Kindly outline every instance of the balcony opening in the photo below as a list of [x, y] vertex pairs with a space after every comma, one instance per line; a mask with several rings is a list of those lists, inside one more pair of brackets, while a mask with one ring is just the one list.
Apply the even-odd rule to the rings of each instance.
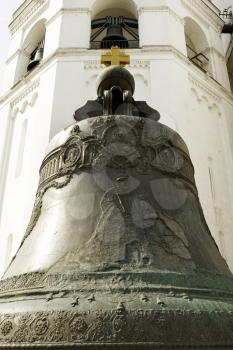
[[19, 81], [23, 77], [30, 72], [36, 68], [42, 60], [43, 58], [45, 39], [46, 28], [45, 27], [45, 20], [41, 20], [35, 24], [29, 32], [24, 41], [22, 47], [20, 57], [16, 74], [15, 82]]
[[30, 55], [30, 61], [27, 67], [27, 70], [28, 72], [32, 70], [40, 63], [43, 58], [44, 46], [44, 37], [37, 45], [35, 49], [34, 49]]
[[105, 0], [105, 1], [100, 0], [96, 2], [93, 11], [94, 15], [91, 24], [91, 34], [90, 45], [91, 49], [109, 49], [113, 46], [117, 46], [121, 48], [138, 48], [139, 46], [138, 21], [137, 16], [137, 12], [132, 1], [124, 2], [122, 0], [114, 1]]
[[233, 32], [233, 15], [232, 6], [229, 6], [229, 7], [223, 10], [224, 11], [220, 13], [220, 17], [223, 19], [224, 23], [224, 25], [222, 29], [222, 33], [225, 34], [232, 34]]
[[204, 33], [198, 24], [190, 18], [186, 18], [185, 21], [185, 36], [187, 52], [187, 56], [191, 62], [201, 70], [205, 72], [209, 71], [210, 67], [209, 52], [209, 45]]

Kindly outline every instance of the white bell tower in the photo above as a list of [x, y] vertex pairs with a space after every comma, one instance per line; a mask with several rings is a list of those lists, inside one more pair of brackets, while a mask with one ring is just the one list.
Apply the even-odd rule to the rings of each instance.
[[10, 52], [6, 64], [4, 91], [0, 101], [0, 276], [17, 249], [28, 224], [34, 201], [38, 182], [38, 172], [48, 142], [58, 132], [73, 122], [73, 112], [89, 99], [96, 99], [95, 80], [104, 67], [100, 64], [100, 57], [112, 43], [117, 44], [114, 38], [103, 41], [108, 35], [108, 25], [114, 21], [121, 24], [123, 17], [122, 33], [123, 39], [119, 43], [131, 57], [131, 64], [127, 67], [135, 77], [136, 86], [135, 99], [145, 100], [161, 113], [161, 121], [177, 130], [187, 143], [196, 172], [196, 180], [202, 206], [210, 229], [222, 253], [232, 270], [233, 268], [232, 239], [233, 215], [233, 97], [230, 87], [224, 51], [224, 41], [221, 35], [223, 21], [219, 16], [219, 9], [209, 0], [74, 0], [25, 0], [15, 12], [9, 28], [12, 36]]

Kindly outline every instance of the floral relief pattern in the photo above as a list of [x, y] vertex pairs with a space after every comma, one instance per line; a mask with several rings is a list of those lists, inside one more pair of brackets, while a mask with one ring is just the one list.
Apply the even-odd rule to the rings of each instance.
[[7, 320], [1, 325], [1, 326], [0, 330], [2, 335], [5, 336], [6, 336], [11, 333], [11, 332], [13, 328], [13, 323], [11, 321]]
[[[182, 339], [179, 335], [179, 328], [187, 335], [187, 344], [191, 341], [196, 344], [202, 331], [202, 328], [205, 324], [208, 311], [184, 311], [181, 313], [170, 310], [119, 310], [87, 312], [59, 311], [42, 312], [31, 314], [17, 314], [13, 316], [5, 315], [5, 321], [1, 322], [0, 318], [0, 344], [38, 343], [47, 345], [56, 343], [61, 344], [66, 343], [99, 343], [112, 342], [117, 343], [130, 342], [158, 342], [164, 339], [164, 332], [165, 330], [170, 343], [179, 344], [179, 338]], [[229, 340], [222, 339], [218, 329], [219, 322], [223, 322], [223, 316], [221, 312], [213, 312], [210, 321], [210, 325], [216, 332], [216, 336], [214, 340], [211, 332], [212, 340], [207, 337], [203, 340], [207, 344], [227, 344], [233, 341], [233, 336], [229, 334]], [[228, 323], [232, 322], [233, 313], [224, 314], [224, 322]], [[176, 326], [177, 332], [173, 332], [174, 328], [174, 321]]]

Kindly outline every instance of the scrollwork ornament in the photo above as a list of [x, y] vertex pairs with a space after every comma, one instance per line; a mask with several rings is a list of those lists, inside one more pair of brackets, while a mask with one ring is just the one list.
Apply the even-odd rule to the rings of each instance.
[[[89, 132], [81, 130], [81, 127], [77, 123], [72, 130], [70, 136], [64, 144], [57, 150], [48, 155], [42, 165], [41, 174], [40, 191], [43, 193], [46, 188], [57, 179], [63, 176], [74, 173], [78, 170], [89, 169], [96, 171], [103, 171], [106, 167], [122, 169], [133, 168], [139, 174], [151, 174], [156, 169], [173, 173], [181, 173], [192, 182], [194, 182], [193, 171], [190, 160], [188, 158], [184, 160], [181, 152], [173, 143], [169, 138], [170, 134], [158, 126], [158, 135], [149, 137], [145, 140], [145, 129], [150, 129], [150, 124], [147, 125], [142, 118], [138, 118], [130, 124], [126, 117], [120, 116], [94, 118], [90, 123], [92, 128]], [[34, 215], [28, 229], [30, 231], [40, 212], [40, 194], [37, 202], [35, 204]], [[176, 142], [180, 141], [179, 146], [185, 148], [180, 140], [175, 140]], [[186, 163], [190, 163], [189, 167]]]
[[55, 180], [50, 183], [49, 183], [42, 189], [37, 193], [36, 198], [35, 204], [33, 209], [31, 217], [22, 242], [20, 246], [21, 247], [25, 240], [30, 234], [34, 228], [40, 216], [43, 203], [43, 197], [45, 193], [46, 193], [48, 189], [53, 188], [60, 189], [66, 186], [71, 180], [73, 176], [71, 173], [70, 175], [66, 175], [62, 181], [58, 179]]

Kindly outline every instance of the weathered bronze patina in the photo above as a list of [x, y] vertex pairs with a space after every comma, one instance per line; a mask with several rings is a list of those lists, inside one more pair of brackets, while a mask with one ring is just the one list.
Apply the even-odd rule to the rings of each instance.
[[175, 349], [233, 349], [233, 278], [208, 229], [199, 201], [194, 178], [194, 171], [186, 144], [176, 132], [158, 122], [159, 114], [144, 103], [133, 100], [134, 83], [133, 78], [123, 67], [112, 67], [103, 73], [98, 86], [98, 98], [76, 112], [77, 122], [57, 135], [51, 142], [40, 170], [40, 181], [32, 216], [22, 244], [0, 283], [0, 347], [12, 348], [93, 349], [148, 349], [152, 348]]

